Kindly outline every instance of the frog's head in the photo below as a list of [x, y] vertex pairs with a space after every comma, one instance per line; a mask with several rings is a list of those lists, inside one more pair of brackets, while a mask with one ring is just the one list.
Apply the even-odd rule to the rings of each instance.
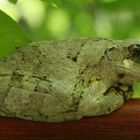
[[124, 42], [119, 42], [117, 46], [115, 47], [110, 48], [110, 50], [108, 50], [108, 59], [112, 60], [112, 62], [114, 62], [116, 69], [117, 67], [117, 72], [119, 79], [120, 77], [119, 82], [123, 84], [132, 84], [138, 82], [140, 82], [140, 42], [132, 41], [122, 41]]

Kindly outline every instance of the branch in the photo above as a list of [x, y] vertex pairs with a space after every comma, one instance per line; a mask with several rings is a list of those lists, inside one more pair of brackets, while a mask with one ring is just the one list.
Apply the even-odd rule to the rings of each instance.
[[112, 113], [112, 114], [100, 117], [95, 117], [85, 118], [81, 120], [77, 121], [73, 121], [60, 123], [55, 123], [51, 124], [38, 122], [28, 121], [12, 118], [7, 118], [1, 117], [0, 120], [0, 137], [5, 139], [10, 137], [13, 140], [19, 138], [28, 140], [30, 137], [30, 140], [47, 140], [76, 140], [74, 139], [83, 140], [87, 139], [102, 140], [122, 139], [129, 140], [135, 140], [140, 139], [140, 120], [139, 122], [140, 114], [140, 99], [133, 99], [129, 101], [122, 107], [122, 108], [117, 111]]

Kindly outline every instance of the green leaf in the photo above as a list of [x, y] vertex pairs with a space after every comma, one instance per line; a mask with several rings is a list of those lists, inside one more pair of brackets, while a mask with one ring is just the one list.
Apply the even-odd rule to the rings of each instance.
[[[66, 0], [67, 2], [71, 2], [79, 5], [82, 5], [94, 3], [94, 0]], [[43, 0], [41, 1], [46, 1], [49, 5], [53, 5], [54, 4], [59, 6], [60, 5], [65, 1], [62, 0]]]
[[62, 0], [41, 0], [45, 2], [46, 2], [49, 7], [55, 7], [56, 8], [60, 6], [61, 4], [62, 6]]
[[95, 2], [93, 1], [95, 0], [67, 0], [69, 1], [80, 5], [84, 5], [87, 4], [87, 5]]
[[17, 48], [22, 47], [29, 43], [30, 42], [31, 42], [30, 38], [28, 36], [18, 24], [6, 14], [0, 10], [0, 58], [1, 58], [8, 55], [10, 53], [14, 52]]
[[7, 0], [10, 2], [14, 4], [16, 4], [17, 0]]

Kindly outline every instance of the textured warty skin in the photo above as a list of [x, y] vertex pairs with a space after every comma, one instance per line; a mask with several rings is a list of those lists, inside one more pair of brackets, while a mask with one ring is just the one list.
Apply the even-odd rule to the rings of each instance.
[[121, 107], [125, 101], [129, 99], [133, 93], [132, 84], [136, 82], [140, 82], [140, 42], [128, 40], [126, 41], [113, 41], [105, 39], [90, 39], [71, 40], [48, 42], [34, 42], [10, 55], [6, 58], [0, 60], [0, 116], [23, 118], [28, 120], [50, 122], [59, 122], [80, 119], [85, 116], [98, 116], [108, 114]]

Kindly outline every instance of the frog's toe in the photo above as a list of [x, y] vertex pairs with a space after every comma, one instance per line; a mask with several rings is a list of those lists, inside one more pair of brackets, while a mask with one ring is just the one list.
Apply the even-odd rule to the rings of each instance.
[[128, 87], [122, 85], [118, 87], [113, 86], [107, 90], [104, 94], [94, 97], [90, 95], [87, 95], [87, 97], [81, 100], [81, 102], [79, 106], [79, 113], [83, 115], [84, 116], [98, 116], [108, 114], [121, 107], [125, 101], [126, 100], [132, 95], [132, 90]]

